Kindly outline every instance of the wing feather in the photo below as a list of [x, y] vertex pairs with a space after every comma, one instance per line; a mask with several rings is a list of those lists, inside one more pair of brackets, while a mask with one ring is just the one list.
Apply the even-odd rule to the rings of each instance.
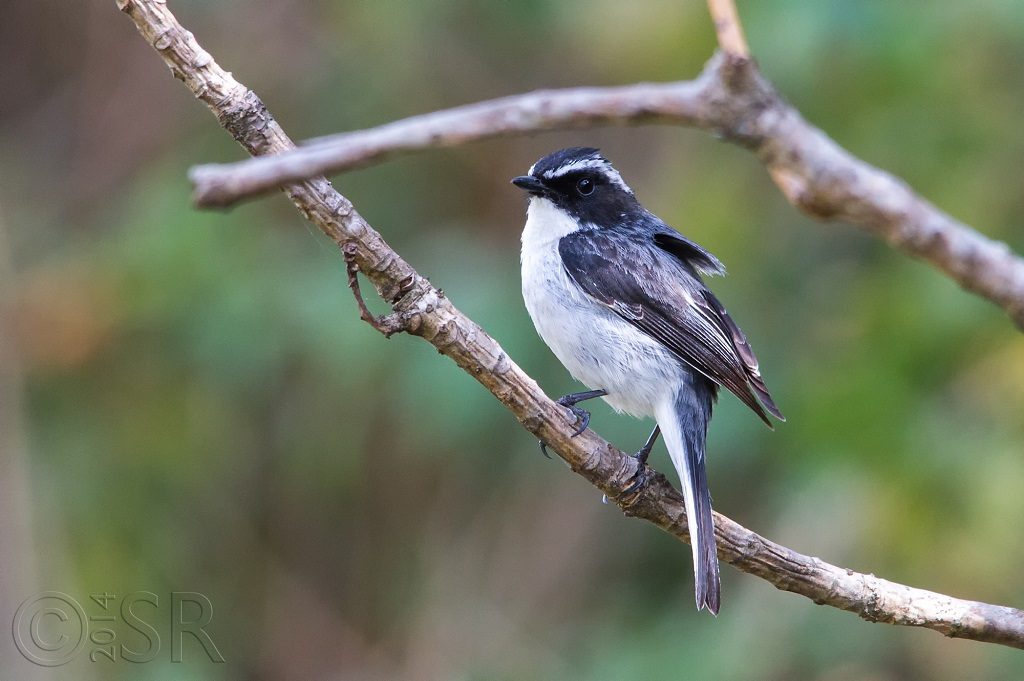
[[599, 230], [573, 232], [559, 240], [559, 251], [565, 271], [584, 292], [613, 311], [623, 319], [664, 345], [691, 368], [732, 392], [770, 426], [765, 410], [782, 419], [760, 375], [756, 358], [745, 336], [720, 303], [702, 283], [695, 271], [722, 271], [722, 266], [711, 254], [684, 238], [672, 239], [660, 232], [653, 236], [653, 243], [660, 248], [651, 249], [651, 237]]

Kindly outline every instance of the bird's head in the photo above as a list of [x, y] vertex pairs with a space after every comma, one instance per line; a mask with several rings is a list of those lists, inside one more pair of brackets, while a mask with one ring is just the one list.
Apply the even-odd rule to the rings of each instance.
[[536, 162], [525, 175], [513, 178], [512, 183], [529, 193], [533, 200], [550, 201], [558, 208], [568, 213], [581, 223], [600, 225], [613, 224], [639, 207], [633, 192], [610, 162], [596, 148], [574, 147], [560, 150], [546, 156]]

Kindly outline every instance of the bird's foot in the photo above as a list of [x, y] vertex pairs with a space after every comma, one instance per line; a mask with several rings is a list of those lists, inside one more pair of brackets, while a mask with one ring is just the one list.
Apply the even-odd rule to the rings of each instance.
[[625, 496], [633, 495], [642, 490], [650, 482], [650, 469], [647, 465], [647, 461], [652, 450], [660, 434], [660, 427], [656, 426], [642, 448], [635, 453], [632, 457], [637, 461], [638, 465], [637, 469], [630, 482], [623, 490], [621, 494]]
[[[556, 400], [559, 405], [565, 407], [573, 414], [575, 421], [576, 429], [571, 437], [576, 437], [587, 429], [591, 416], [590, 412], [576, 406], [578, 402], [607, 395], [607, 392], [603, 389], [594, 390], [564, 395]], [[547, 451], [547, 444], [542, 440], [538, 441], [542, 454], [549, 459], [551, 458]]]
[[576, 437], [586, 430], [589, 425], [591, 417], [591, 413], [584, 409], [573, 404], [563, 404], [561, 398], [558, 402], [569, 410], [574, 416], [576, 428], [571, 437]]
[[631, 457], [638, 461], [639, 467], [645, 467], [650, 454], [654, 445], [654, 439], [652, 438], [639, 450]]
[[[575, 419], [576, 429], [570, 437], [576, 437], [586, 430], [589, 424], [591, 416], [591, 413], [573, 404], [567, 404], [563, 403], [564, 398], [560, 398], [557, 402], [571, 411]], [[541, 452], [546, 458], [550, 459], [551, 457], [547, 450], [547, 444], [542, 440], [538, 441]]]
[[558, 404], [570, 410], [574, 415], [577, 428], [572, 437], [578, 436], [588, 427], [591, 416], [590, 412], [578, 407], [576, 403], [586, 400], [607, 395], [607, 392], [603, 389], [598, 389], [589, 391], [568, 394], [561, 397], [556, 401]]
[[642, 450], [631, 457], [637, 460], [638, 466], [626, 487], [623, 488], [620, 494], [621, 497], [628, 497], [636, 495], [644, 489], [650, 483], [652, 469], [647, 466], [646, 461], [649, 451]]
[[[615, 498], [622, 499], [627, 499], [640, 493], [649, 483], [651, 479], [652, 469], [646, 465], [646, 456], [641, 456], [643, 450], [630, 457], [637, 460], [639, 465], [627, 484], [618, 494]], [[602, 504], [608, 504], [608, 495], [602, 495]]]

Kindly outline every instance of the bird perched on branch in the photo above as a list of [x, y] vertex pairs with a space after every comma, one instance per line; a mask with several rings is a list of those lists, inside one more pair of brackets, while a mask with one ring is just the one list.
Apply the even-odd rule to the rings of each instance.
[[560, 397], [558, 401], [575, 415], [578, 433], [586, 429], [590, 415], [576, 404], [600, 396], [616, 410], [638, 417], [653, 417], [658, 424], [636, 456], [641, 464], [635, 487], [643, 486], [646, 460], [660, 433], [664, 435], [669, 454], [681, 480], [693, 553], [697, 607], [717, 614], [720, 607], [720, 580], [705, 460], [706, 433], [719, 386], [725, 386], [771, 427], [768, 413], [784, 421], [761, 376], [757, 360], [742, 331], [701, 279], [701, 275], [724, 275], [724, 267], [716, 257], [645, 209], [609, 161], [593, 148], [566, 148], [544, 157], [511, 182], [530, 194], [521, 252], [522, 288], [525, 304], [540, 336], [575, 378], [592, 389]]

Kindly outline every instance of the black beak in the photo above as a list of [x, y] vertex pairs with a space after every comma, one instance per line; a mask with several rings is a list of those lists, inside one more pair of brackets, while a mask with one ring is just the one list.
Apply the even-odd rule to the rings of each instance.
[[543, 182], [536, 177], [527, 175], [528, 176], [519, 176], [512, 179], [511, 183], [526, 191], [532, 195], [541, 196], [547, 193], [547, 189]]

